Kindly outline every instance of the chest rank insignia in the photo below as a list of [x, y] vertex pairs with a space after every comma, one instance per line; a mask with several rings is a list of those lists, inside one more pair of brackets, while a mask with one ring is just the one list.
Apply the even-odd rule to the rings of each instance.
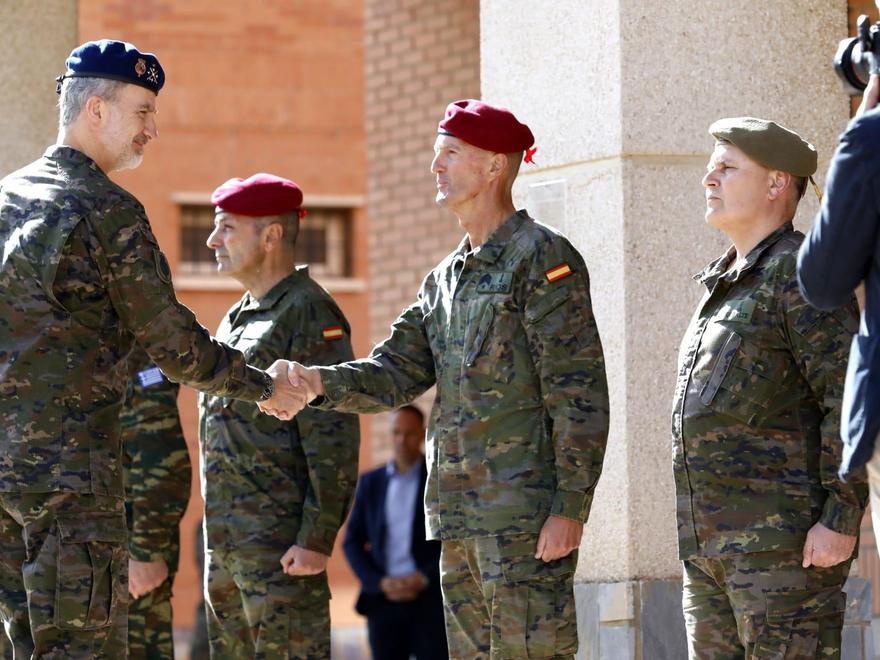
[[135, 71], [138, 76], [139, 77], [143, 76], [146, 72], [147, 69], [145, 60], [142, 58], [138, 58], [135, 67]]
[[340, 326], [331, 326], [323, 329], [322, 334], [325, 341], [330, 341], [342, 339], [344, 335], [343, 328]]
[[563, 263], [546, 271], [545, 274], [549, 282], [553, 283], [562, 279], [572, 274], [572, 271], [570, 267], [567, 263]]
[[476, 292], [482, 294], [507, 293], [510, 291], [512, 280], [512, 272], [494, 272], [483, 274], [477, 284]]

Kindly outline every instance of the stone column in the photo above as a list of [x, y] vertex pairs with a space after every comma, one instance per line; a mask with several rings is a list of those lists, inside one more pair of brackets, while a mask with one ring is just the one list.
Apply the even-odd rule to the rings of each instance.
[[54, 78], [63, 72], [65, 59], [76, 44], [78, 28], [77, 19], [77, 2], [69, 0], [39, 0], [35, 2], [0, 2], [0, 103], [0, 117], [4, 118], [0, 132], [0, 177], [36, 159], [46, 147], [54, 142], [57, 132], [57, 101]]
[[[687, 0], [647, 3], [640, 0], [559, 0], [536, 7], [528, 0], [481, 0], [481, 80], [483, 99], [510, 107], [532, 127], [537, 139], [536, 166], [524, 165], [515, 189], [518, 205], [527, 207], [536, 218], [560, 228], [583, 253], [591, 273], [593, 301], [608, 364], [612, 422], [604, 469], [583, 541], [576, 579], [582, 658], [680, 658], [685, 657], [670, 445], [670, 414], [679, 342], [702, 292], [690, 277], [723, 250], [726, 241], [703, 223], [705, 204], [700, 181], [713, 143], [706, 129], [718, 117], [749, 114], [776, 119], [809, 137], [820, 152], [820, 174], [824, 174], [839, 132], [846, 124], [849, 105], [832, 71], [831, 58], [846, 29], [846, 2], [785, 0], [771, 5], [741, 0], [725, 3], [697, 3]], [[798, 225], [807, 228], [818, 205], [811, 196], [800, 210]]]

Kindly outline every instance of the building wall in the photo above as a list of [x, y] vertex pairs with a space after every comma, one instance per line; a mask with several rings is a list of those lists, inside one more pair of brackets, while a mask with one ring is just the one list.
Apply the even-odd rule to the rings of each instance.
[[39, 157], [45, 148], [54, 142], [57, 133], [58, 113], [54, 77], [63, 72], [65, 58], [76, 44], [77, 32], [76, 3], [69, 0], [46, 0], [40, 3], [0, 2], [0, 90], [0, 117], [4, 117], [3, 129], [0, 133], [0, 178]]
[[[419, 286], [426, 273], [458, 244], [463, 234], [455, 218], [432, 203], [436, 193], [434, 178], [429, 170], [437, 126], [449, 102], [463, 98], [480, 98], [479, 3], [469, 0], [450, 0], [439, 5], [431, 0], [365, 0], [365, 110], [368, 163], [369, 248], [371, 301], [370, 312], [371, 339], [376, 343], [388, 335], [390, 325], [404, 307], [414, 301]], [[388, 455], [385, 439], [386, 420], [381, 416], [375, 423], [375, 463]], [[430, 394], [418, 403], [426, 410], [430, 405]]]
[[[369, 346], [366, 282], [367, 272], [366, 215], [362, 202], [366, 193], [363, 85], [363, 12], [359, 0], [272, 0], [264, 2], [193, 0], [185, 3], [145, 0], [134, 4], [125, 0], [81, 0], [79, 7], [80, 39], [85, 40], [106, 37], [123, 39], [158, 55], [166, 72], [166, 86], [158, 96], [159, 139], [148, 146], [142, 167], [113, 177], [143, 201], [159, 241], [171, 262], [179, 297], [209, 329], [215, 330], [223, 313], [243, 293], [234, 283], [218, 284], [218, 279], [180, 277], [180, 197], [206, 199], [213, 189], [228, 178], [267, 171], [294, 179], [304, 188], [307, 206], [319, 196], [344, 197], [361, 205], [354, 215], [353, 278], [323, 282], [335, 296], [352, 324], [356, 355], [364, 355]], [[175, 625], [185, 627], [191, 625], [193, 606], [202, 589], [195, 569], [193, 534], [203, 509], [195, 473], [191, 502], [182, 526], [181, 570], [175, 585]], [[338, 550], [329, 567], [335, 611], [349, 617], [356, 584]], [[190, 389], [180, 396], [180, 409], [193, 462], [197, 466], [196, 396]], [[365, 425], [363, 451], [369, 455], [369, 428]]]

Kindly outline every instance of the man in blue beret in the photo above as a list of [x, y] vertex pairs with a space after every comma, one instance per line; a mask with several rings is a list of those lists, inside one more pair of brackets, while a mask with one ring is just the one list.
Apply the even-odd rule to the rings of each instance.
[[214, 340], [174, 295], [169, 265], [158, 246], [141, 203], [107, 177], [108, 172], [137, 167], [148, 144], [157, 137], [156, 98], [164, 83], [164, 73], [156, 57], [123, 42], [104, 40], [85, 43], [71, 52], [65, 73], [59, 78], [60, 124], [58, 139], [40, 159], [0, 181], [0, 426], [0, 615], [17, 657], [126, 658], [127, 594], [127, 535], [125, 518], [120, 413], [127, 385], [126, 358], [136, 341], [169, 378], [217, 395], [260, 402], [260, 408], [286, 418], [299, 400], [275, 364], [265, 371], [248, 366], [242, 353]]

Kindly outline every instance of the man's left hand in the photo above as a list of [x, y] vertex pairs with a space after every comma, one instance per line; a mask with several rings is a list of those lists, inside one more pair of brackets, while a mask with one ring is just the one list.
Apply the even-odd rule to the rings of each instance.
[[285, 552], [280, 561], [285, 573], [292, 576], [312, 575], [322, 573], [325, 569], [330, 556], [294, 545]]
[[808, 532], [803, 550], [803, 568], [812, 566], [821, 567], [831, 567], [851, 558], [857, 537], [853, 535], [847, 535], [836, 532], [817, 522]]
[[567, 556], [570, 552], [580, 546], [583, 530], [583, 523], [573, 520], [551, 515], [546, 520], [540, 532], [536, 549], [535, 558], [548, 562]]
[[168, 576], [169, 572], [166, 562], [160, 559], [155, 561], [144, 562], [129, 558], [129, 592], [132, 597], [136, 599], [142, 597], [162, 584]]

